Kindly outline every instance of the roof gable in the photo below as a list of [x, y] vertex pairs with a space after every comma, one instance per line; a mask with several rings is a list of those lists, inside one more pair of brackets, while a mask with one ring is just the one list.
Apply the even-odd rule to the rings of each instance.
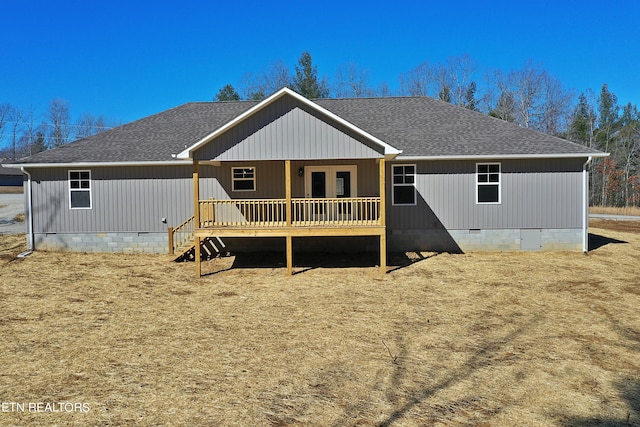
[[[195, 152], [200, 151], [196, 157], [211, 160], [237, 160], [249, 157], [253, 159], [260, 158], [257, 153], [270, 153], [266, 159], [338, 158], [345, 153], [367, 153], [364, 157], [381, 157], [372, 153], [374, 152], [393, 158], [401, 152], [373, 135], [345, 120], [341, 117], [287, 88], [283, 88], [178, 154], [178, 158], [193, 158]], [[266, 123], [264, 119], [278, 113], [284, 104], [284, 113], [279, 117], [274, 117], [274, 122]], [[328, 132], [321, 140], [312, 139], [311, 131]], [[278, 130], [280, 134], [274, 138], [266, 138], [269, 147], [262, 146], [268, 133]], [[200, 150], [212, 142], [219, 144], [217, 148]], [[232, 134], [243, 126], [240, 136]], [[263, 127], [259, 128], [250, 121], [257, 117], [256, 123]], [[362, 144], [370, 149], [358, 150]], [[239, 147], [233, 149], [232, 145], [240, 143]], [[317, 146], [323, 146], [325, 150], [317, 150]], [[313, 157], [314, 153], [323, 156]], [[327, 150], [333, 150], [331, 155]], [[347, 158], [357, 155], [351, 154]], [[218, 137], [224, 142], [219, 142]]]
[[232, 126], [221, 132], [191, 152], [192, 158], [198, 160], [227, 161], [272, 160], [352, 159], [365, 158], [380, 158], [390, 151], [385, 146], [373, 141], [361, 133], [323, 113], [294, 97], [283, 96], [254, 112]]

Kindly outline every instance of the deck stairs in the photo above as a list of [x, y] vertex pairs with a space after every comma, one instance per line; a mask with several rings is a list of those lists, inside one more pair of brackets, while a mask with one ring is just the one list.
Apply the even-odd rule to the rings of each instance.
[[[225, 250], [225, 246], [221, 239], [216, 237], [208, 237], [201, 240], [201, 260], [207, 260], [212, 259], [229, 253]], [[177, 259], [184, 261], [195, 261], [195, 237], [189, 245], [179, 248], [174, 252], [178, 255]]]
[[[175, 228], [169, 228], [170, 240], [170, 253], [177, 255], [177, 260], [186, 261], [191, 261], [195, 260], [195, 246], [194, 223], [194, 217], [192, 216]], [[211, 259], [226, 253], [226, 246], [222, 240], [218, 237], [208, 237], [201, 240], [200, 246], [201, 248], [201, 259]]]

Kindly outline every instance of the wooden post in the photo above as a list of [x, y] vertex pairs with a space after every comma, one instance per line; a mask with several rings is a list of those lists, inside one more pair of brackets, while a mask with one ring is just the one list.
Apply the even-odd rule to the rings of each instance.
[[287, 273], [290, 277], [291, 276], [293, 272], [292, 251], [292, 238], [291, 234], [287, 234], [286, 239], [286, 247], [287, 269]]
[[[291, 160], [285, 160], [285, 180], [286, 202], [285, 210], [286, 218], [286, 225], [288, 228], [291, 227], [292, 221], [292, 211], [291, 188]], [[293, 255], [292, 250], [292, 241], [291, 230], [287, 229], [286, 246], [287, 270], [287, 274], [292, 276], [292, 259]]]
[[199, 165], [197, 160], [193, 160], [193, 187], [194, 209], [194, 229], [200, 228], [200, 220], [199, 197]]
[[[199, 197], [199, 166], [198, 161], [194, 159], [193, 164], [193, 187], [194, 209], [194, 233], [200, 226], [200, 220]], [[195, 240], [195, 255], [196, 277], [199, 278], [201, 277], [201, 260], [200, 237], [196, 235]]]
[[386, 256], [387, 258], [386, 250], [386, 185], [385, 178], [386, 176], [385, 159], [381, 158], [379, 162], [379, 177], [380, 209], [380, 224], [383, 228], [383, 229], [380, 235], [380, 266], [381, 274], [386, 275]]
[[173, 227], [168, 227], [168, 237], [169, 253], [170, 255], [174, 255], [174, 246], [173, 231]]
[[386, 226], [386, 189], [385, 178], [386, 174], [385, 165], [385, 159], [380, 159], [379, 164], [379, 183], [380, 205], [380, 225]]
[[285, 174], [286, 208], [286, 223], [287, 227], [290, 227], [292, 222], [291, 219], [292, 208], [291, 203], [292, 203], [291, 198], [291, 160], [285, 160]]
[[201, 240], [199, 236], [195, 236], [195, 259], [196, 273], [196, 277], [199, 278], [201, 277], [201, 248], [200, 246]]

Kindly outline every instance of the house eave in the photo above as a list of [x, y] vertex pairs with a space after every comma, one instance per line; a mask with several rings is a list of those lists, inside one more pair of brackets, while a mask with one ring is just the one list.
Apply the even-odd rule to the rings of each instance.
[[605, 157], [609, 157], [609, 153], [568, 153], [554, 154], [548, 153], [550, 154], [503, 154], [481, 155], [450, 155], [428, 156], [409, 156], [399, 155], [394, 159], [397, 161], [423, 161], [446, 160], [479, 160], [502, 159], [508, 160], [525, 159], [546, 159], [569, 158]]
[[384, 155], [394, 157], [401, 153], [401, 151], [372, 135], [312, 101], [285, 87], [243, 113], [239, 115], [224, 125], [187, 148], [178, 154], [176, 158], [183, 159], [191, 159], [193, 152], [223, 133], [257, 112], [258, 112], [287, 94], [302, 103], [326, 116], [384, 148]]
[[115, 162], [77, 162], [55, 163], [27, 163], [5, 164], [1, 165], [4, 167], [13, 168], [58, 168], [58, 167], [62, 168], [97, 167], [104, 167], [127, 166], [166, 166], [189, 165], [194, 163], [190, 160], [178, 160], [174, 161], [161, 161]]

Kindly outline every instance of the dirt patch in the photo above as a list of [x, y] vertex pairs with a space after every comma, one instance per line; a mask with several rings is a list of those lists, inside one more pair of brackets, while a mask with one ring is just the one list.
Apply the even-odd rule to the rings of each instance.
[[[85, 402], [91, 409], [86, 413], [0, 413], [0, 425], [348, 425], [384, 426], [463, 425], [555, 425], [640, 425], [640, 281], [637, 268], [640, 257], [640, 235], [594, 227], [591, 231], [610, 241], [587, 255], [574, 252], [536, 253], [406, 254], [383, 279], [375, 267], [358, 265], [327, 269], [322, 260], [289, 278], [284, 267], [235, 266], [222, 259], [205, 262], [203, 268], [217, 273], [195, 280], [193, 263], [174, 263], [170, 256], [37, 252], [24, 259], [0, 262], [0, 359], [2, 363], [0, 395], [7, 402]], [[12, 257], [24, 249], [24, 236], [0, 236], [0, 254]]]

